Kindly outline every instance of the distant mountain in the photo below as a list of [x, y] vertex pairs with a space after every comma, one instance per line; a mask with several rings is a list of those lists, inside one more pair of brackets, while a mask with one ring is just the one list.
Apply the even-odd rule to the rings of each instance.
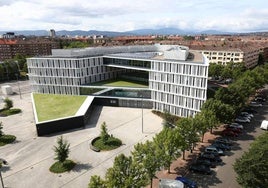
[[[214, 30], [196, 31], [183, 30], [181, 29], [169, 27], [170, 28], [149, 29], [145, 29], [133, 30], [125, 32], [102, 31], [94, 30], [85, 31], [83, 30], [75, 30], [71, 31], [67, 30], [62, 30], [56, 31], [56, 35], [59, 36], [67, 35], [70, 36], [79, 36], [98, 35], [102, 35], [110, 37], [123, 36], [129, 36], [150, 35], [198, 35], [202, 34], [215, 35], [221, 35], [240, 34], [238, 33], [230, 32]], [[15, 32], [16, 35], [23, 35], [28, 36], [32, 35], [39, 36], [48, 36], [50, 31], [46, 30], [23, 30], [21, 31], [0, 31], [0, 35], [5, 33], [8, 32]], [[258, 32], [254, 32], [255, 34]]]
[[65, 35], [76, 36], [76, 35], [80, 36], [97, 35], [102, 35], [112, 37], [126, 35], [131, 35], [130, 33], [124, 32], [120, 32], [104, 31], [91, 30], [87, 31], [79, 30], [70, 31], [64, 30], [60, 30], [62, 31], [56, 31], [56, 34], [59, 36]]
[[29, 36], [33, 35], [38, 36], [48, 36], [49, 34], [50, 33], [46, 30], [21, 30], [19, 31], [0, 31], [0, 33], [1, 35], [6, 33], [7, 32], [14, 32], [16, 36], [17, 35], [22, 35]]
[[215, 35], [226, 35], [237, 34], [234, 32], [228, 32], [224, 31], [212, 30], [204, 30], [206, 31], [196, 32], [196, 34], [200, 34]]
[[128, 31], [128, 33], [132, 33], [134, 35], [180, 35], [193, 34], [193, 32], [188, 32], [190, 31], [183, 30], [176, 28], [161, 28], [159, 29], [143, 29]]

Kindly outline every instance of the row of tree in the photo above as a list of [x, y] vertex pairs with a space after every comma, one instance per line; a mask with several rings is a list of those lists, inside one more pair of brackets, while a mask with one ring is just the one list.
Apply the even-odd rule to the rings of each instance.
[[[207, 100], [203, 106], [201, 112], [194, 117], [182, 118], [174, 124], [170, 121], [172, 118], [167, 111], [164, 116], [164, 129], [152, 139], [154, 140], [136, 144], [131, 156], [127, 157], [123, 153], [116, 157], [113, 167], [109, 168], [104, 179], [98, 176], [92, 176], [89, 185], [90, 188], [101, 187], [140, 187], [145, 186], [151, 181], [151, 185], [156, 172], [165, 167], [170, 173], [170, 166], [173, 160], [177, 159], [182, 154], [184, 159], [185, 150], [190, 150], [191, 152], [196, 143], [203, 140], [204, 134], [208, 131], [218, 127], [222, 123], [228, 123], [232, 121], [236, 113], [244, 106], [250, 95], [254, 93], [256, 89], [260, 88], [266, 83], [268, 83], [268, 65], [256, 68], [253, 70], [248, 70], [244, 72], [240, 71], [240, 76], [227, 88], [222, 88], [217, 91], [214, 98]], [[241, 67], [239, 65], [231, 70], [238, 73]]]
[[6, 60], [2, 63], [0, 63], [0, 81], [11, 80], [15, 80], [20, 79], [21, 75], [22, 76], [21, 72], [27, 73], [28, 71], [26, 60], [26, 56], [25, 56], [18, 54], [12, 59], [8, 60]]

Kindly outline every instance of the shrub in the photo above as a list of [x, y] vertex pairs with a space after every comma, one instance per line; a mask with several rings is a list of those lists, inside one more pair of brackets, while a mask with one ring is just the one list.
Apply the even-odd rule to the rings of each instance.
[[63, 162], [62, 163], [58, 161], [53, 164], [49, 169], [51, 172], [56, 173], [62, 173], [68, 171], [69, 171], [74, 168], [74, 166], [77, 164], [71, 160], [66, 160]]
[[0, 112], [0, 115], [5, 116], [13, 115], [16, 114], [21, 113], [21, 109], [13, 108], [14, 109], [2, 110], [4, 111]]
[[8, 110], [13, 107], [13, 101], [8, 98], [6, 98], [4, 99], [5, 105], [5, 109], [9, 109]]
[[3, 146], [10, 143], [14, 142], [16, 140], [16, 136], [12, 135], [3, 135], [1, 136], [0, 137], [0, 146]]
[[95, 141], [91, 144], [95, 147], [101, 150], [112, 150], [117, 148], [121, 146], [122, 145], [122, 141], [120, 139], [113, 137], [109, 137], [107, 141], [104, 143], [100, 137], [98, 138], [95, 140], [93, 140]]

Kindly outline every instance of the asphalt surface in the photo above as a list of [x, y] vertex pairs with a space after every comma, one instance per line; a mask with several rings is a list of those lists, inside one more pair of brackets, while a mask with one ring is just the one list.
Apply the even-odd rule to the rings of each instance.
[[[236, 182], [236, 174], [233, 168], [233, 164], [234, 164], [236, 159], [240, 158], [243, 154], [243, 153], [249, 149], [251, 143], [260, 135], [265, 132], [260, 127], [262, 120], [268, 120], [268, 101], [261, 107], [255, 107], [254, 109], [258, 111], [258, 113], [254, 115], [254, 117], [249, 124], [243, 124], [245, 129], [242, 134], [240, 134], [237, 138], [233, 139], [235, 143], [231, 151], [227, 151], [225, 156], [222, 156], [223, 164], [219, 165], [214, 169], [212, 168], [213, 172], [212, 175], [206, 175], [194, 173], [190, 173], [186, 176], [197, 182], [198, 186], [204, 188], [238, 188], [242, 187]], [[266, 86], [266, 97], [268, 92], [268, 88]]]

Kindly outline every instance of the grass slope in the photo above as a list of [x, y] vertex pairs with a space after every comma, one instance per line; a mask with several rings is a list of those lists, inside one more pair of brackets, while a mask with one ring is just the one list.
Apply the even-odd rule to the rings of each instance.
[[85, 100], [87, 96], [80, 96], [62, 95], [42, 94], [33, 94], [34, 98], [36, 110], [37, 111], [38, 121], [43, 121], [55, 119], [69, 116], [73, 116], [78, 110]]

